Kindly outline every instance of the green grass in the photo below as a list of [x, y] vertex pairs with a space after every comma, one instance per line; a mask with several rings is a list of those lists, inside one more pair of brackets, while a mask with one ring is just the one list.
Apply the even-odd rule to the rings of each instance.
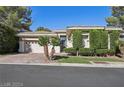
[[124, 61], [120, 58], [116, 58], [112, 57], [114, 58], [101, 57], [81, 57], [85, 60], [93, 61], [96, 62], [100, 62], [98, 61], [103, 62], [122, 62]]
[[88, 60], [84, 60], [80, 57], [67, 57], [69, 58], [64, 58], [58, 59], [59, 62], [64, 63], [79, 63], [90, 64], [90, 63]]
[[77, 63], [90, 64], [89, 60], [90, 61], [97, 62], [122, 62], [124, 61], [120, 58], [116, 58], [112, 57], [113, 58], [101, 57], [86, 57], [78, 56], [80, 57], [73, 56], [69, 56], [71, 57], [58, 57], [56, 60], [61, 63]]

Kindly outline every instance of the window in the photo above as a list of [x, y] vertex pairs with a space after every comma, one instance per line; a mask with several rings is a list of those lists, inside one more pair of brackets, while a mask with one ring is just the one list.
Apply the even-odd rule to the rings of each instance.
[[83, 39], [88, 39], [88, 35], [83, 35]]
[[124, 35], [120, 35], [120, 38], [124, 38]]

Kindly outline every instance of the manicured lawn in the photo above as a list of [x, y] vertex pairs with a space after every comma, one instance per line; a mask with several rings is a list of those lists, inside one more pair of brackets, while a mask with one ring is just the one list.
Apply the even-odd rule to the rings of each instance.
[[105, 57], [84, 57], [80, 56], [78, 57], [74, 56], [71, 56], [67, 57], [61, 57], [57, 59], [58, 62], [65, 63], [79, 63], [90, 64], [90, 61], [97, 62], [123, 62], [122, 58], [110, 57], [111, 58]]
[[67, 57], [69, 58], [64, 58], [58, 59], [58, 62], [65, 63], [80, 63], [89, 64], [91, 63], [87, 60], [83, 59], [80, 57]]
[[82, 59], [91, 61], [96, 62], [123, 62], [124, 60], [122, 58], [110, 57], [111, 58], [107, 57], [82, 57]]

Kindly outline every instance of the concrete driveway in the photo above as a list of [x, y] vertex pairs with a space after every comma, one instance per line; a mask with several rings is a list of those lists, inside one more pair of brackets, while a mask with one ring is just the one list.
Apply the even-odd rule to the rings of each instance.
[[7, 63], [44, 63], [45, 62], [45, 58], [44, 58], [43, 54], [35, 53], [28, 53], [26, 54], [17, 54], [5, 55], [1, 55], [0, 58], [0, 63], [4, 63], [2, 62]]

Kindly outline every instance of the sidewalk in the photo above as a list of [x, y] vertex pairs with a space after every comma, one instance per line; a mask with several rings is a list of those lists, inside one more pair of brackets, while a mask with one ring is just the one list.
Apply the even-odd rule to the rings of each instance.
[[108, 64], [94, 64], [96, 63], [92, 64], [85, 64], [71, 63], [57, 63], [53, 62], [49, 63], [33, 63], [35, 62], [27, 63], [20, 63], [22, 62], [18, 63], [8, 63], [0, 62], [0, 64], [5, 64], [18, 65], [34, 65], [47, 66], [63, 66], [76, 67], [95, 67], [108, 68], [124, 68], [124, 62], [116, 62], [118, 63], [114, 62], [112, 64], [112, 62]]

